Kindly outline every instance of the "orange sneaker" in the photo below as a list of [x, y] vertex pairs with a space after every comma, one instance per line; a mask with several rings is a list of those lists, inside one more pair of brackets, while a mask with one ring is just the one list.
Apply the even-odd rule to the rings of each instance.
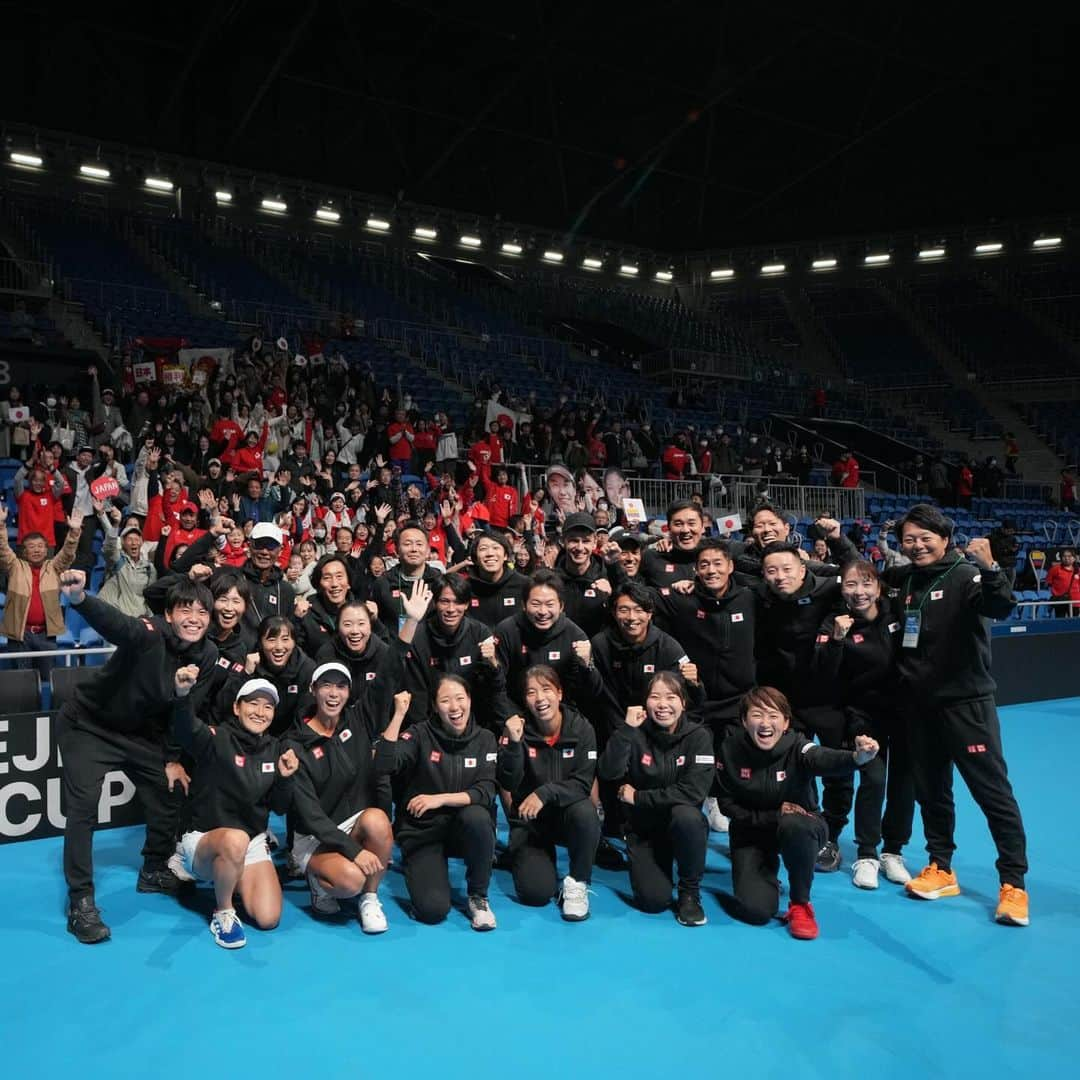
[[909, 895], [924, 900], [934, 900], [946, 897], [960, 895], [960, 890], [955, 872], [940, 870], [936, 863], [931, 863], [920, 872], [918, 876], [907, 882], [905, 888]]
[[999, 900], [995, 915], [996, 921], [1004, 925], [1029, 926], [1029, 900], [1026, 891], [1008, 884], [1002, 884], [1000, 889]]

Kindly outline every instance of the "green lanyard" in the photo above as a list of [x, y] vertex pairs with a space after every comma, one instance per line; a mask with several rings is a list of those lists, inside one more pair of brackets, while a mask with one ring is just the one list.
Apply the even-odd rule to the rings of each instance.
[[911, 594], [911, 585], [914, 575], [909, 575], [905, 587], [905, 612], [921, 612], [932, 591], [945, 580], [954, 569], [963, 563], [964, 559], [959, 559], [928, 586], [916, 608], [910, 608]]

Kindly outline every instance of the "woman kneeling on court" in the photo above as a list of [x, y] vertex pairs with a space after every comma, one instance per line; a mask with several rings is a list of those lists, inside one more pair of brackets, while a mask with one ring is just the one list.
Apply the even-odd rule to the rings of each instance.
[[809, 940], [818, 937], [818, 926], [809, 898], [817, 856], [829, 832], [818, 810], [814, 776], [843, 776], [873, 760], [879, 749], [875, 739], [861, 734], [854, 737], [854, 751], [824, 748], [791, 729], [792, 711], [786, 696], [772, 687], [758, 687], [746, 694], [739, 705], [743, 730], [732, 733], [721, 745], [718, 772], [721, 793], [718, 800], [722, 812], [731, 819], [730, 844], [734, 891], [733, 915], [744, 921], [762, 926], [779, 912], [778, 870], [781, 858], [788, 872], [790, 901], [785, 920], [792, 937]]
[[197, 761], [192, 788], [192, 829], [182, 836], [181, 847], [184, 869], [195, 878], [214, 881], [215, 907], [209, 926], [216, 942], [224, 948], [237, 949], [247, 944], [244, 929], [234, 907], [234, 895], [238, 890], [247, 916], [261, 929], [271, 930], [279, 923], [282, 907], [282, 891], [270, 856], [267, 835], [268, 812], [284, 813], [289, 805], [298, 764], [295, 753], [268, 734], [279, 696], [268, 680], [250, 679], [239, 688], [233, 706], [233, 716], [218, 726], [208, 726], [194, 715], [189, 695], [199, 676], [198, 666], [179, 667], [175, 675], [174, 737]]
[[447, 917], [451, 904], [447, 857], [463, 857], [465, 863], [469, 916], [473, 930], [494, 930], [497, 923], [487, 901], [494, 844], [493, 807], [497, 753], [494, 734], [478, 726], [471, 716], [471, 698], [468, 684], [458, 676], [447, 674], [438, 679], [433, 697], [435, 717], [400, 732], [411, 698], [406, 691], [394, 696], [394, 714], [375, 750], [375, 767], [379, 772], [396, 775], [401, 783], [395, 789], [401, 792], [395, 815], [395, 833], [402, 855], [405, 879], [416, 918], [423, 923], [438, 923]]
[[662, 671], [648, 683], [645, 706], [630, 706], [623, 725], [615, 730], [601, 756], [598, 771], [601, 780], [619, 781], [618, 798], [629, 806], [627, 841], [632, 891], [639, 908], [652, 914], [671, 908], [673, 860], [678, 868], [678, 895], [676, 918], [684, 926], [701, 926], [707, 921], [700, 902], [700, 885], [705, 867], [708, 826], [700, 808], [711, 787], [715, 765], [711, 731], [686, 715], [687, 693], [681, 676]]
[[314, 912], [324, 916], [338, 913], [340, 899], [359, 896], [358, 915], [362, 931], [373, 935], [387, 930], [387, 920], [376, 892], [391, 858], [392, 832], [387, 814], [377, 807], [379, 779], [373, 767], [369, 723], [359, 708], [347, 706], [352, 678], [343, 663], [322, 663], [313, 673], [310, 688], [315, 702], [290, 734], [300, 760], [294, 793], [295, 831], [291, 854], [299, 872], [307, 876]]
[[563, 919], [580, 922], [589, 916], [588, 888], [600, 834], [599, 818], [589, 797], [596, 770], [596, 740], [591, 724], [571, 707], [564, 705], [562, 684], [555, 670], [545, 665], [531, 667], [524, 677], [524, 694], [527, 717], [510, 716], [499, 744], [497, 781], [510, 795], [509, 855], [516, 892], [522, 904], [545, 906], [556, 892], [556, 844], [566, 844], [571, 871], [562, 881], [561, 899]]

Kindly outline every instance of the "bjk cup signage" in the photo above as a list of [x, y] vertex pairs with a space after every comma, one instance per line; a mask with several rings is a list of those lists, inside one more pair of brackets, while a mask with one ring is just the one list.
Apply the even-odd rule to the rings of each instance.
[[[0, 718], [0, 844], [62, 835], [66, 825], [62, 796], [62, 765], [55, 712], [9, 714]], [[122, 771], [110, 771], [105, 776], [98, 805], [98, 827], [105, 828], [135, 825], [144, 821], [140, 805], [135, 799], [135, 785]]]

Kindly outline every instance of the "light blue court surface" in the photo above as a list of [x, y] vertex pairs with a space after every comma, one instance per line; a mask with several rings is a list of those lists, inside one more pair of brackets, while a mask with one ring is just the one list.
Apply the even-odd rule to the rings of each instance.
[[[460, 912], [435, 929], [414, 924], [400, 905], [406, 893], [400, 873], [391, 873], [383, 893], [392, 929], [380, 938], [365, 938], [352, 918], [329, 924], [311, 918], [306, 889], [289, 887], [282, 927], [268, 935], [249, 930], [249, 946], [234, 954], [215, 947], [205, 924], [211, 894], [202, 888], [186, 907], [169, 898], [134, 892], [141, 829], [99, 833], [96, 846], [99, 902], [115, 939], [98, 947], [79, 946], [65, 931], [59, 840], [0, 847], [0, 980], [5, 1078], [194, 1076], [507, 1078], [716, 1076], [779, 1077], [1074, 1077], [1080, 1075], [1080, 864], [1076, 858], [1077, 788], [1075, 765], [1080, 698], [1003, 709], [1006, 746], [1029, 837], [1032, 926], [1006, 929], [991, 922], [998, 888], [986, 826], [958, 781], [958, 871], [964, 895], [932, 904], [906, 900], [893, 885], [868, 894], [853, 889], [848, 871], [817, 878], [814, 899], [823, 935], [814, 943], [795, 942], [780, 925], [756, 929], [732, 923], [714, 897], [731, 885], [723, 838], [713, 836], [706, 887], [707, 928], [685, 930], [669, 915], [645, 916], [626, 905], [627, 876], [598, 872], [590, 921], [565, 925], [554, 906], [537, 912], [514, 903], [509, 874], [496, 872], [491, 896], [500, 929], [488, 935], [473, 933]], [[908, 863], [922, 865], [921, 838]], [[845, 864], [854, 857], [849, 835], [844, 838]]]

